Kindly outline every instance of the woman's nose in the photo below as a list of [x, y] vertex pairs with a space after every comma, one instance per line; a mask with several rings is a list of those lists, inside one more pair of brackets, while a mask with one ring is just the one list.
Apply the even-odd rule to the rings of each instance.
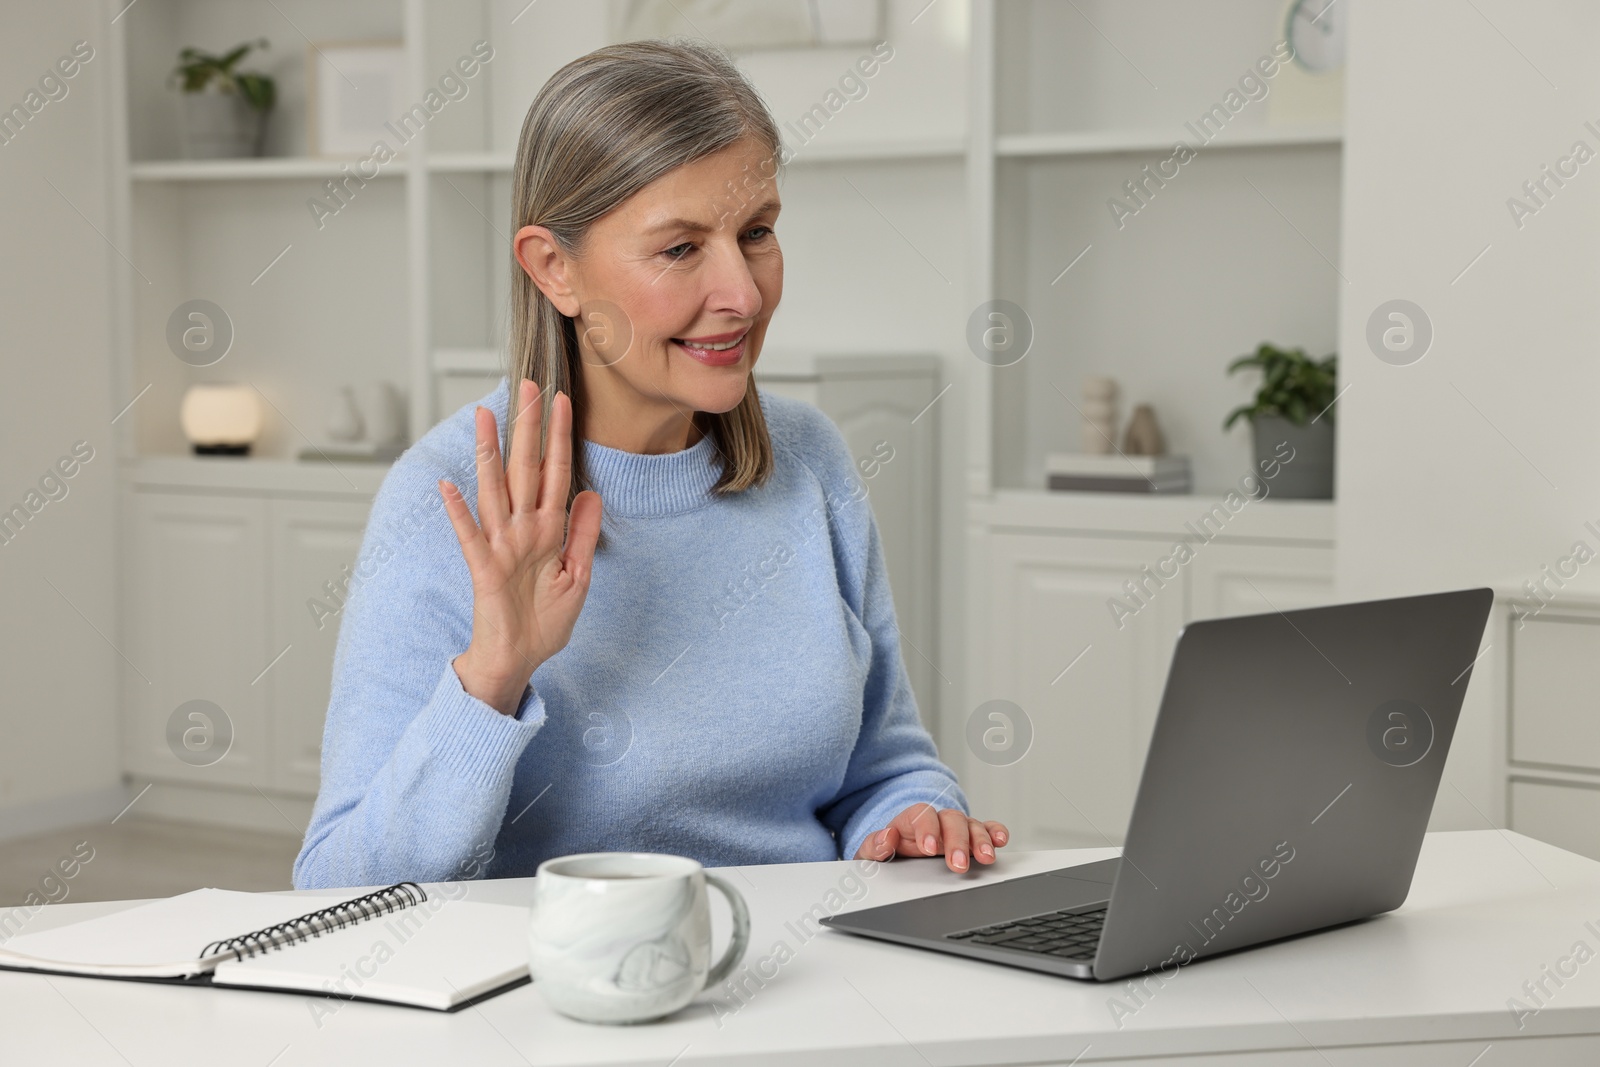
[[709, 277], [711, 288], [707, 305], [718, 311], [744, 318], [752, 318], [761, 310], [762, 298], [742, 249], [734, 243], [717, 249]]

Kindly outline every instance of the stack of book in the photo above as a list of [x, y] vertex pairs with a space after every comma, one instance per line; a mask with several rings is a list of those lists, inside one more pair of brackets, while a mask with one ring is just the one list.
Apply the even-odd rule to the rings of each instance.
[[1137, 455], [1053, 453], [1046, 456], [1047, 488], [1053, 490], [1144, 493], [1186, 493], [1191, 491], [1191, 476], [1188, 456], [1147, 456]]

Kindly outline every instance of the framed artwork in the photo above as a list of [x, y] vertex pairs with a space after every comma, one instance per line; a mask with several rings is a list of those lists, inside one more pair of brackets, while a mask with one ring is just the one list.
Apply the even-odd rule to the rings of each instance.
[[311, 42], [307, 47], [308, 97], [308, 149], [311, 156], [340, 158], [368, 156], [376, 140], [395, 141], [395, 136], [387, 127], [405, 110], [406, 56], [403, 41], [397, 40]]
[[731, 51], [829, 47], [876, 43], [885, 38], [884, 0], [612, 0], [612, 40], [619, 41], [676, 36], [704, 37]]

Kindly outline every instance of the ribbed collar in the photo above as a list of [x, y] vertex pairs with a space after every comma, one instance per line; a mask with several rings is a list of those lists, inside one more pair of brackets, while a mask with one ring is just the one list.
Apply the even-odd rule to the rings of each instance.
[[687, 512], [711, 502], [709, 491], [720, 477], [721, 459], [708, 433], [693, 445], [678, 452], [657, 455], [632, 453], [601, 445], [587, 439], [582, 440], [584, 460], [591, 485], [602, 499], [604, 513], [630, 517], [651, 517]]

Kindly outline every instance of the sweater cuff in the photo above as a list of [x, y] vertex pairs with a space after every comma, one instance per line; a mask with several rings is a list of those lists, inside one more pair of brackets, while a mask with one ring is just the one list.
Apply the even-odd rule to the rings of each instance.
[[419, 718], [422, 736], [441, 769], [451, 777], [486, 786], [501, 784], [509, 778], [524, 749], [546, 720], [545, 705], [531, 684], [526, 687], [515, 714], [508, 717], [465, 691], [451, 661], [447, 661], [433, 694]]

